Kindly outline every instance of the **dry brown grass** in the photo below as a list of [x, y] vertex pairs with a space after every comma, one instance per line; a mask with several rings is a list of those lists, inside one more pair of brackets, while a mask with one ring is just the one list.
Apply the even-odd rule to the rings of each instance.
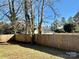
[[70, 59], [68, 57], [64, 55], [64, 50], [63, 52], [56, 49], [50, 48], [45, 47], [37, 45], [25, 44], [0, 44], [0, 59]]

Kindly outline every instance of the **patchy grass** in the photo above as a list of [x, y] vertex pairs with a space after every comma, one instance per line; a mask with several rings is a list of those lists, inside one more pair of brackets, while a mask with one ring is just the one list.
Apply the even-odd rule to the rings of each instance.
[[[0, 59], [68, 59], [68, 57], [63, 54], [65, 53], [56, 49], [50, 48], [49, 48], [37, 45], [25, 44], [0, 44]], [[72, 59], [72, 58], [71, 57], [71, 59]]]

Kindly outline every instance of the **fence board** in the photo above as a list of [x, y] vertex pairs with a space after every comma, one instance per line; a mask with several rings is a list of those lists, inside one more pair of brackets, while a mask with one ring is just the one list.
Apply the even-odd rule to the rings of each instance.
[[27, 35], [21, 34], [16, 34], [15, 36], [15, 40], [17, 41], [24, 42], [28, 42], [26, 43], [32, 42], [32, 36], [28, 34]]
[[4, 35], [0, 35], [0, 42], [6, 42], [10, 40], [10, 39], [14, 37], [14, 34], [8, 34]]

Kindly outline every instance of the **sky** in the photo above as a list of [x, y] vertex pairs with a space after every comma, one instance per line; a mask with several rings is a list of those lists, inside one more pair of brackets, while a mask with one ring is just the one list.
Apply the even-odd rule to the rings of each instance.
[[[65, 17], [66, 19], [70, 17], [70, 16], [74, 16], [79, 10], [79, 0], [61, 0], [57, 2], [56, 1], [55, 7], [58, 11], [58, 12], [60, 15], [60, 17]], [[50, 9], [46, 9], [45, 14], [49, 15], [52, 14], [48, 12], [50, 12]], [[0, 3], [2, 3], [6, 0], [1, 0]], [[51, 22], [53, 21], [49, 20], [49, 24], [53, 23]], [[5, 1], [5, 3], [6, 3], [6, 2]], [[48, 10], [48, 11], [47, 12], [47, 10]], [[0, 17], [1, 17], [1, 16], [0, 15]], [[50, 17], [50, 19], [51, 19], [51, 18]], [[47, 20], [48, 20], [48, 19], [47, 18]]]
[[60, 1], [56, 3], [56, 7], [59, 11], [60, 15], [66, 18], [66, 19], [70, 17], [70, 16], [74, 16], [79, 10], [79, 0], [60, 0]]
[[[62, 19], [61, 18], [61, 17], [65, 17], [65, 19], [67, 19], [72, 16], [73, 17], [79, 10], [79, 0], [59, 0], [59, 1], [55, 3], [55, 9], [57, 9], [57, 13], [59, 14], [58, 20]], [[48, 9], [44, 12], [48, 15], [49, 15], [53, 12], [50, 13], [50, 9]], [[47, 19], [49, 23], [46, 24], [50, 26], [51, 24], [54, 20], [54, 18], [52, 21]], [[51, 18], [50, 17], [50, 19], [51, 19]]]

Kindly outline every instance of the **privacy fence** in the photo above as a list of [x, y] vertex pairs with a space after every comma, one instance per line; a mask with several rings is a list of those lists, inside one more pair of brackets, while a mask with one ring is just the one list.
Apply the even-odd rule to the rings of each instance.
[[[34, 41], [38, 44], [45, 46], [53, 47], [61, 49], [68, 50], [68, 51], [71, 50], [75, 51], [79, 51], [79, 33], [55, 33], [53, 34], [40, 34], [42, 35], [35, 34], [35, 37], [33, 41], [32, 39], [32, 35], [28, 35], [18, 34], [15, 35], [15, 38], [16, 41], [27, 42], [27, 43], [30, 42]], [[14, 36], [13, 34], [9, 35], [0, 35], [0, 42], [6, 42], [7, 41]]]
[[13, 39], [14, 35], [15, 34], [8, 34], [6, 35], [0, 35], [0, 42], [6, 42], [10, 40], [11, 39]]
[[35, 42], [39, 44], [47, 46], [52, 47], [63, 49], [68, 50], [79, 51], [79, 34], [77, 33], [53, 33], [55, 34], [50, 34], [36, 35], [36, 37]]

